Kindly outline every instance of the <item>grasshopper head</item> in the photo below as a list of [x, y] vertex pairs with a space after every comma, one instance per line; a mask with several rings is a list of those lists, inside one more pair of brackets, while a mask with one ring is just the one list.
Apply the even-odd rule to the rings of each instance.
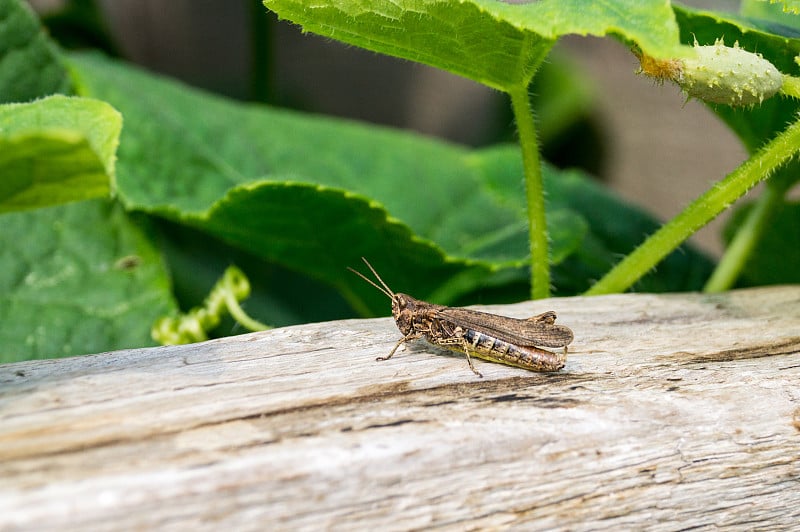
[[415, 316], [419, 322], [419, 311], [426, 305], [431, 306], [406, 294], [398, 293], [394, 293], [382, 279], [368, 261], [362, 257], [362, 259], [378, 281], [380, 285], [371, 280], [361, 273], [356, 270], [348, 268], [354, 273], [363, 279], [391, 299], [392, 303], [392, 314], [401, 333], [406, 336], [415, 331]]
[[404, 335], [410, 334], [414, 329], [414, 319], [420, 302], [416, 299], [406, 294], [397, 293], [392, 296], [392, 314], [400, 331]]

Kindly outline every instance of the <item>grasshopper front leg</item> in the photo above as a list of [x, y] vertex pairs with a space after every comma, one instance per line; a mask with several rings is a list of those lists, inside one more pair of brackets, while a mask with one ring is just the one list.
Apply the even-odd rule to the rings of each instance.
[[400, 339], [395, 345], [387, 356], [383, 357], [377, 357], [375, 361], [382, 361], [389, 360], [393, 356], [396, 351], [402, 344], [411, 340], [418, 339], [424, 334], [416, 331], [412, 331], [412, 332]]

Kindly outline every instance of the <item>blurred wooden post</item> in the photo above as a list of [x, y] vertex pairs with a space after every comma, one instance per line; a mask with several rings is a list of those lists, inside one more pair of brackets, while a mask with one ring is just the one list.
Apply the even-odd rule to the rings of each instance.
[[624, 529], [735, 526], [746, 528], [786, 529], [800, 524], [800, 286], [784, 286], [716, 294], [624, 295], [539, 301], [488, 309], [518, 318], [553, 309], [577, 335], [564, 371], [544, 375], [476, 360], [484, 379], [473, 376], [463, 358], [417, 342], [384, 363], [373, 360], [387, 352], [400, 335], [390, 319], [354, 320], [303, 325], [186, 346], [131, 350], [67, 359], [0, 365], [0, 529], [85, 530], [175, 528], [223, 530], [264, 529], [400, 529], [417, 528]]

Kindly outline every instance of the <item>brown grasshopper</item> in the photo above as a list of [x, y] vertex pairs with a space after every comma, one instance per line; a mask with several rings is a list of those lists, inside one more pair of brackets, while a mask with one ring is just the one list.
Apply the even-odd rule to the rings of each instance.
[[[572, 330], [565, 326], [555, 324], [556, 312], [550, 311], [525, 319], [518, 319], [462, 308], [455, 308], [424, 302], [406, 294], [393, 292], [366, 259], [362, 259], [379, 282], [380, 286], [357, 270], [349, 269], [390, 298], [392, 302], [392, 314], [403, 337], [396, 344], [387, 356], [375, 359], [381, 361], [390, 359], [399, 347], [406, 342], [423, 337], [432, 344], [454, 351], [465, 353], [470, 368], [478, 377], [483, 375], [473, 367], [472, 356], [486, 360], [540, 372], [558, 371], [564, 366], [567, 355], [567, 347], [574, 338]], [[565, 348], [562, 355], [538, 347]]]

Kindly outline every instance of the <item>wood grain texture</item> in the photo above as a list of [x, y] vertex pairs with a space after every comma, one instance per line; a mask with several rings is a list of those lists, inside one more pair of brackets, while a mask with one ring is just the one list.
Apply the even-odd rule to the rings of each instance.
[[484, 380], [470, 372], [463, 357], [416, 342], [387, 362], [376, 362], [400, 337], [391, 319], [353, 320], [296, 326], [193, 345], [124, 351], [67, 359], [0, 365], [0, 529], [116, 530], [153, 528], [230, 530], [321, 529], [373, 530], [431, 528], [450, 530], [493, 528], [601, 530], [701, 528], [788, 529], [800, 523], [800, 286], [783, 286], [717, 294], [625, 295], [549, 300], [485, 309], [520, 318], [553, 309], [576, 336], [563, 371], [546, 375], [476, 360]]

